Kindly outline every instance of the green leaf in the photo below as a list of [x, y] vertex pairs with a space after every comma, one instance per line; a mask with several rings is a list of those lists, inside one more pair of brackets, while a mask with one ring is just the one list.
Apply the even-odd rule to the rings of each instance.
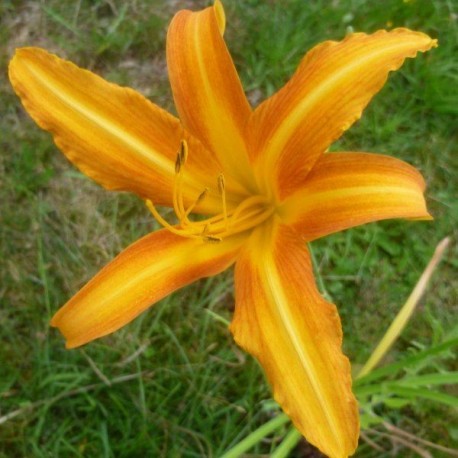
[[256, 430], [250, 434], [244, 439], [238, 443], [232, 448], [224, 453], [220, 458], [235, 458], [239, 457], [244, 453], [253, 447], [267, 436], [275, 431], [290, 421], [288, 417], [284, 414], [280, 414], [268, 422], [264, 424]]
[[384, 400], [384, 403], [387, 407], [395, 409], [400, 409], [411, 403], [411, 400], [403, 398], [396, 397], [396, 398], [389, 397]]
[[458, 398], [447, 394], [434, 391], [422, 388], [412, 388], [402, 387], [394, 385], [390, 385], [389, 389], [392, 393], [397, 395], [402, 396], [413, 398], [421, 398], [429, 400], [447, 405], [451, 407], [458, 408]]
[[291, 452], [296, 446], [302, 437], [301, 433], [297, 431], [293, 426], [281, 443], [271, 454], [271, 458], [285, 458], [289, 457]]
[[418, 353], [398, 362], [390, 364], [374, 370], [370, 373], [354, 381], [354, 385], [355, 389], [360, 386], [364, 386], [370, 382], [381, 378], [385, 376], [394, 375], [408, 367], [427, 360], [432, 357], [444, 353], [450, 349], [458, 346], [458, 338], [454, 338], [431, 348]]
[[380, 424], [384, 421], [383, 418], [377, 416], [369, 413], [363, 412], [360, 416], [360, 421], [361, 429], [363, 430], [368, 429], [376, 425]]
[[412, 376], [406, 377], [401, 379], [396, 382], [398, 384], [410, 386], [414, 387], [435, 385], [454, 384], [458, 383], [458, 372], [447, 372], [445, 373], [427, 374], [416, 376]]
[[414, 389], [428, 386], [437, 385], [455, 384], [458, 383], [458, 372], [446, 372], [448, 373], [432, 374], [426, 374], [418, 376], [407, 376], [399, 380], [361, 386], [357, 386], [354, 388], [354, 392], [360, 402], [364, 400], [365, 397], [386, 393], [388, 394], [392, 393], [394, 389], [401, 388]]

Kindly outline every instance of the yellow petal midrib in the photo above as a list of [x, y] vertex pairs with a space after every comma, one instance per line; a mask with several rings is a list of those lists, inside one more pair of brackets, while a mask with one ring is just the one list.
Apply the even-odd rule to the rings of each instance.
[[[124, 296], [126, 292], [130, 291], [135, 284], [140, 284], [152, 278], [156, 272], [161, 272], [163, 273], [171, 269], [170, 257], [159, 259], [155, 263], [148, 266], [144, 266], [140, 271], [136, 270], [134, 274], [128, 271], [121, 281], [113, 290], [113, 285], [108, 282], [98, 292], [99, 295], [103, 294], [103, 296], [97, 304], [102, 316], [106, 316], [106, 324], [110, 320], [115, 321], [119, 314], [115, 315], [111, 312], [110, 304], [115, 302], [116, 298]], [[55, 314], [52, 323], [54, 326], [58, 325], [58, 316], [62, 309]], [[73, 312], [80, 316], [85, 313], [83, 309], [79, 308]], [[182, 264], [182, 256], [176, 256], [175, 263]], [[72, 309], [66, 312], [66, 319], [71, 319], [72, 315]], [[90, 315], [94, 312], [89, 307], [87, 312]], [[91, 317], [89, 315], [88, 321], [90, 321]]]
[[[237, 236], [226, 242], [226, 246], [223, 251], [220, 245], [214, 245], [210, 243], [202, 242], [187, 244], [178, 244], [165, 254], [163, 253], [157, 258], [153, 264], [149, 264], [137, 265], [133, 271], [126, 267], [124, 276], [121, 271], [116, 272], [116, 276], [122, 276], [122, 281], [118, 282], [113, 290], [113, 281], [108, 281], [97, 291], [97, 295], [101, 296], [98, 302], [98, 308], [101, 317], [104, 317], [104, 323], [111, 323], [128, 310], [118, 310], [118, 314], [113, 314], [110, 304], [117, 302], [120, 297], [122, 298], [126, 293], [136, 288], [134, 286], [152, 282], [151, 278], [155, 278], [155, 284], [161, 284], [160, 278], [166, 277], [179, 266], [181, 270], [182, 267], [188, 265], [189, 257], [192, 256], [195, 260], [198, 255], [198, 260], [195, 264], [205, 265], [222, 256], [225, 256], [236, 250], [237, 246], [245, 238], [242, 236]], [[85, 310], [80, 307], [73, 311], [69, 309], [65, 311], [67, 320], [71, 320], [72, 313], [76, 313], [81, 321], [81, 316], [85, 314]], [[59, 316], [64, 309], [60, 309], [53, 318], [52, 323], [53, 326], [58, 326]], [[92, 315], [93, 311], [89, 306], [86, 314]], [[86, 319], [90, 322], [92, 317], [90, 316]], [[67, 305], [73, 301], [71, 299]], [[87, 283], [86, 288], [90, 285]]]
[[333, 410], [328, 401], [323, 396], [320, 389], [320, 382], [315, 370], [309, 362], [310, 358], [306, 349], [301, 343], [300, 334], [296, 328], [293, 317], [287, 307], [288, 301], [283, 292], [283, 286], [279, 280], [279, 273], [275, 266], [274, 259], [270, 253], [265, 253], [270, 250], [260, 250], [265, 252], [261, 264], [261, 270], [269, 287], [274, 304], [276, 304], [278, 314], [296, 353], [298, 356], [304, 371], [307, 375], [314, 392], [322, 407], [327, 422], [338, 444], [341, 435], [335, 419], [330, 413]]
[[398, 186], [388, 186], [384, 185], [382, 191], [380, 186], [370, 186], [358, 188], [353, 187], [343, 188], [336, 188], [335, 190], [317, 191], [300, 190], [295, 194], [289, 197], [279, 208], [279, 212], [286, 224], [290, 224], [295, 218], [297, 214], [301, 213], [307, 208], [315, 207], [318, 205], [325, 204], [335, 199], [340, 199], [349, 198], [357, 194], [358, 196], [367, 195], [371, 195], [380, 196], [382, 192], [386, 195], [392, 194], [401, 195], [418, 200], [418, 193], [412, 190], [407, 190], [406, 188]]
[[[221, 132], [221, 122], [215, 123], [213, 129], [213, 133], [208, 133], [212, 137], [226, 137], [225, 141], [220, 144], [221, 151], [214, 151], [226, 172], [233, 176], [243, 188], [253, 192], [257, 189], [254, 184], [254, 178], [250, 172], [251, 166], [248, 160], [247, 148], [243, 136], [236, 125], [231, 120], [230, 113], [222, 113], [217, 101], [214, 97], [214, 92], [210, 81], [207, 76], [205, 60], [200, 44], [200, 33], [199, 23], [196, 18], [193, 24], [193, 38], [196, 51], [196, 59], [199, 72], [202, 77], [202, 92], [206, 94], [205, 99], [207, 103], [206, 108], [209, 112], [211, 117], [220, 120], [225, 114], [228, 119], [228, 126], [234, 135], [227, 135], [228, 132]], [[224, 144], [230, 139], [232, 143], [232, 155]], [[219, 146], [213, 145], [214, 150]]]
[[81, 103], [74, 97], [70, 96], [58, 80], [52, 80], [47, 78], [47, 74], [35, 66], [32, 65], [27, 68], [43, 86], [54, 95], [65, 105], [69, 106], [73, 110], [87, 119], [103, 130], [107, 132], [115, 138], [131, 148], [153, 166], [158, 167], [163, 171], [164, 175], [174, 175], [174, 167], [173, 162], [151, 150], [149, 145], [130, 135], [117, 123], [113, 122], [109, 122], [107, 118], [96, 114], [96, 112], [87, 108], [87, 106]]
[[[286, 117], [284, 117], [281, 123], [269, 140], [266, 149], [264, 153], [266, 158], [271, 160], [276, 158], [279, 151], [283, 149], [287, 143], [290, 136], [290, 131], [295, 130], [304, 117], [304, 113], [309, 112], [316, 104], [320, 98], [324, 97], [333, 90], [339, 80], [354, 72], [359, 68], [368, 65], [368, 62], [377, 61], [383, 54], [388, 53], [395, 49], [400, 51], [403, 49], [410, 49], [414, 43], [409, 41], [401, 46], [398, 44], [388, 47], [383, 47], [377, 52], [373, 52], [364, 59], [353, 60], [338, 72], [323, 80], [319, 85], [314, 87], [311, 93], [306, 96]], [[403, 59], [403, 56], [398, 57]], [[266, 159], [266, 166], [268, 166]]]

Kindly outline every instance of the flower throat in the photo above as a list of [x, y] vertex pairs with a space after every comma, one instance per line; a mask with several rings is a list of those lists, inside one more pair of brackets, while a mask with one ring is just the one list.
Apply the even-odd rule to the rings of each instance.
[[172, 233], [189, 238], [199, 238], [207, 242], [220, 242], [226, 237], [249, 230], [267, 220], [274, 213], [274, 208], [266, 197], [259, 195], [254, 195], [246, 198], [233, 210], [228, 212], [226, 200], [226, 192], [225, 179], [222, 173], [217, 176], [217, 186], [221, 201], [221, 213], [200, 221], [191, 221], [189, 216], [196, 207], [208, 196], [209, 188], [204, 188], [195, 201], [185, 209], [183, 194], [183, 176], [188, 154], [188, 146], [186, 141], [182, 139], [175, 163], [175, 172], [173, 190], [173, 208], [178, 221], [178, 225], [172, 225], [161, 216], [151, 200], [146, 200], [146, 205], [158, 222]]

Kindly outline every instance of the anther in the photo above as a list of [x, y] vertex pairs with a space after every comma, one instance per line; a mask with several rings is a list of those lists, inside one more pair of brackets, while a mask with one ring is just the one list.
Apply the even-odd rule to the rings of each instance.
[[196, 204], [201, 203], [207, 196], [209, 192], [209, 188], [207, 186], [200, 194], [197, 199], [196, 202]]
[[225, 182], [224, 175], [221, 173], [220, 173], [217, 180], [218, 185], [218, 189], [221, 195], [223, 195], [225, 192]]
[[182, 139], [180, 144], [180, 148], [179, 152], [181, 163], [184, 164], [186, 163], [188, 156], [188, 146], [186, 140]]
[[180, 143], [180, 147], [177, 156], [175, 164], [175, 174], [179, 174], [184, 164], [186, 163], [188, 155], [188, 146], [186, 140], [182, 139]]
[[226, 230], [228, 229], [228, 225], [227, 206], [226, 200], [225, 185], [225, 181], [224, 176], [221, 172], [218, 176], [217, 182], [219, 193], [221, 194], [222, 200], [222, 204], [223, 216], [225, 224]]
[[179, 174], [181, 170], [182, 165], [180, 157], [180, 154], [178, 153], [176, 158], [175, 165], [175, 174]]
[[180, 222], [183, 226], [184, 223], [190, 223], [190, 222], [187, 217], [188, 217], [190, 213], [194, 210], [194, 208], [206, 198], [209, 192], [209, 188], [205, 188], [199, 195], [194, 203], [191, 205], [189, 207], [180, 218]]
[[207, 236], [203, 236], [203, 240], [206, 242], [215, 243], [220, 243], [222, 240], [222, 238], [220, 237], [209, 235], [205, 235]]

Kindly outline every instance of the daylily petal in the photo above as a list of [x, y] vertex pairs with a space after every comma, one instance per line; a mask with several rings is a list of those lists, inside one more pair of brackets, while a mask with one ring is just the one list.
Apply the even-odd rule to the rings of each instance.
[[399, 69], [406, 57], [415, 57], [418, 51], [426, 51], [438, 44], [425, 34], [404, 29], [396, 29], [390, 32], [379, 31], [371, 35], [360, 33], [352, 34], [340, 42], [327, 41], [312, 49], [304, 58], [290, 81], [279, 91], [257, 108], [253, 114], [250, 129], [253, 135], [252, 153], [257, 161], [257, 174], [260, 186], [271, 187], [274, 179], [274, 190], [280, 200], [293, 192], [304, 180], [318, 158], [334, 141], [360, 117], [364, 108], [385, 83], [389, 72]]
[[248, 158], [244, 131], [252, 110], [245, 96], [236, 70], [222, 36], [224, 25], [224, 12], [221, 3], [217, 1], [216, 5], [198, 12], [180, 11], [173, 19], [168, 30], [167, 43], [167, 59], [170, 80], [178, 113], [185, 127], [194, 135], [201, 140], [206, 147], [214, 152], [223, 166], [224, 172], [238, 180], [248, 190], [253, 190], [253, 179]]
[[415, 168], [400, 160], [388, 156], [365, 153], [327, 153], [320, 158], [302, 186], [297, 192], [285, 200], [279, 211], [285, 223], [291, 225], [309, 241], [336, 232], [370, 222], [391, 218], [432, 219], [427, 210], [423, 194], [425, 184], [422, 176]]
[[57, 312], [50, 323], [59, 328], [67, 340], [67, 348], [73, 348], [115, 331], [129, 322], [154, 303], [176, 290], [201, 278], [212, 276], [228, 268], [234, 261], [244, 237], [230, 237], [216, 244], [174, 235], [167, 230], [162, 230], [146, 236], [133, 244], [125, 250], [103, 269]]
[[[205, 186], [216, 188], [216, 180], [221, 167], [216, 159], [197, 141], [184, 131], [178, 119], [169, 114], [130, 88], [121, 87], [106, 81], [94, 74], [39, 48], [23, 48], [18, 50], [9, 67], [9, 75], [14, 88], [29, 113], [39, 126], [51, 132], [57, 145], [72, 162], [86, 174], [108, 189], [130, 191], [151, 199], [157, 204], [170, 205], [175, 173], [175, 162], [181, 139], [188, 140], [190, 152], [184, 179], [184, 192], [188, 202], [196, 198]], [[203, 204], [212, 210], [218, 209], [220, 204], [215, 191]]]
[[331, 457], [340, 458], [346, 457], [354, 451], [357, 444], [359, 425], [357, 404], [351, 390], [350, 363], [341, 351], [342, 333], [339, 317], [335, 306], [322, 298], [316, 288], [309, 254], [304, 244], [292, 230], [286, 227], [271, 224], [262, 227], [255, 231], [237, 261], [235, 275], [236, 305], [235, 316], [230, 328], [237, 343], [257, 358], [265, 370], [273, 389], [275, 398], [292, 420], [297, 429], [313, 444]]

